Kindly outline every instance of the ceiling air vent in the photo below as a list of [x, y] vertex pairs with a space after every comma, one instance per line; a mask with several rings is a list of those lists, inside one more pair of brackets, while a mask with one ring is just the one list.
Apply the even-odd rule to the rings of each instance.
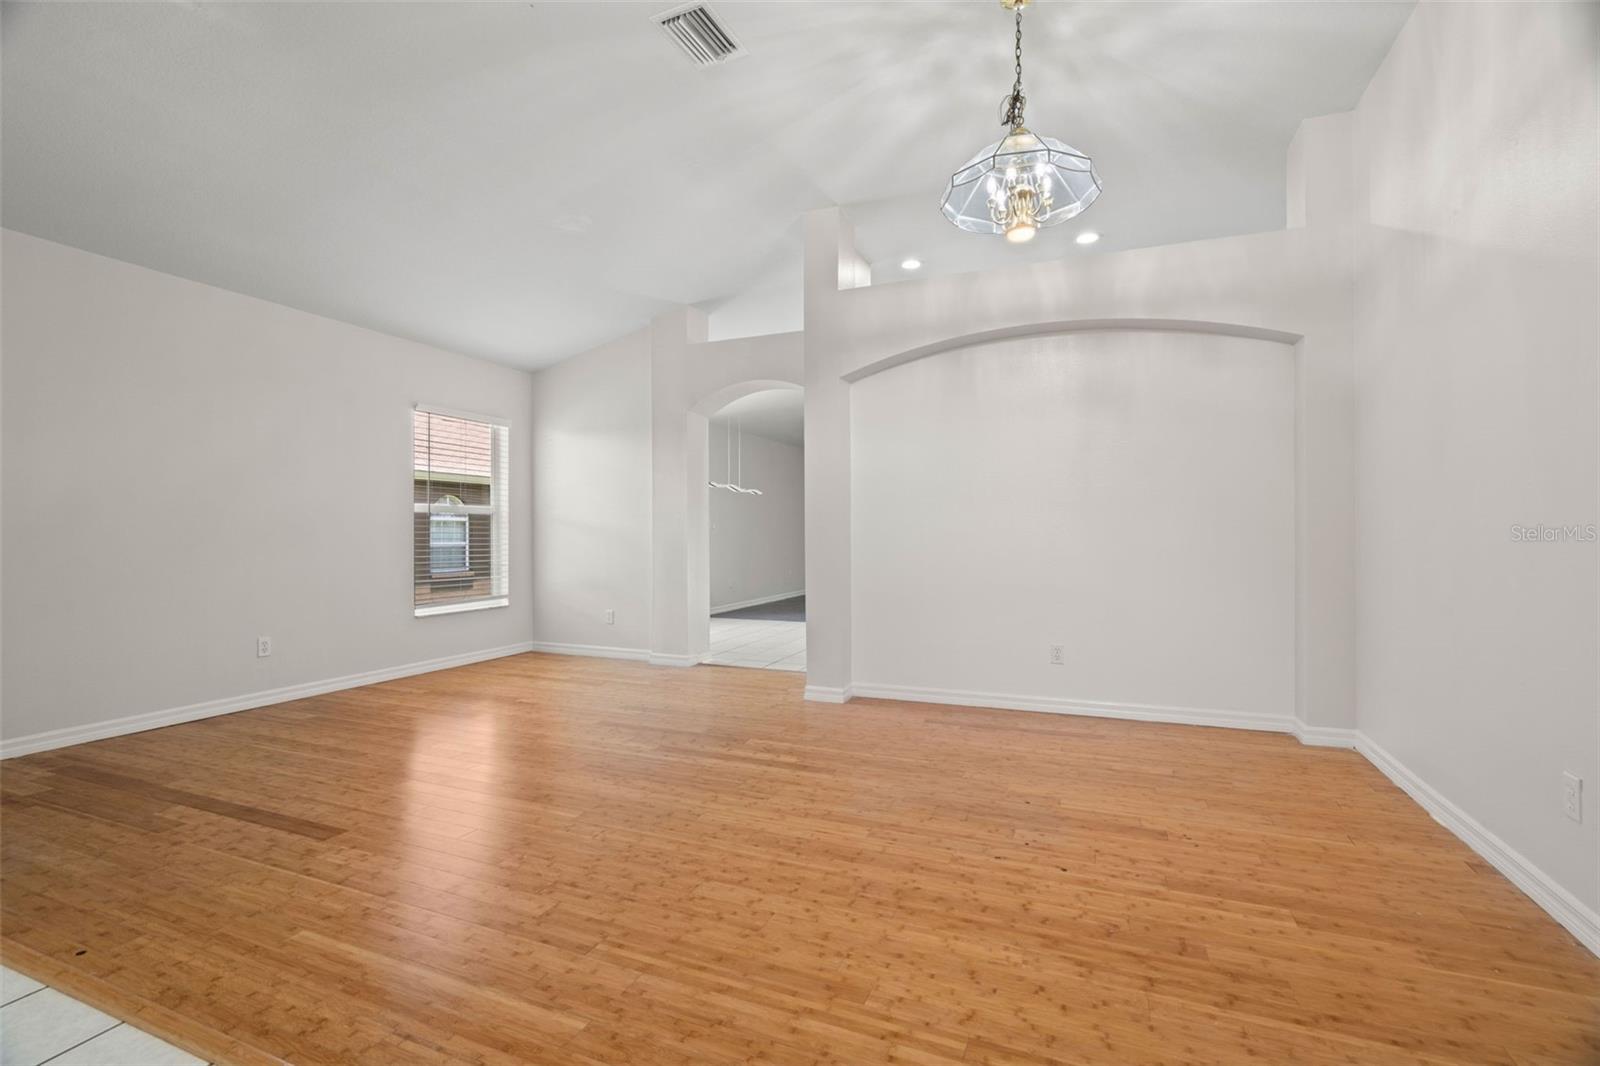
[[743, 48], [704, 3], [694, 3], [657, 15], [654, 19], [696, 66], [708, 67], [744, 54]]

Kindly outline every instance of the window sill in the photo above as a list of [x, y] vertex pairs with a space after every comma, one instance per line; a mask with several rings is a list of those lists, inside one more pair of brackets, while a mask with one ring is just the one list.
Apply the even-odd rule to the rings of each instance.
[[439, 604], [415, 607], [414, 616], [419, 618], [497, 608], [509, 607], [509, 597], [499, 597], [494, 599], [477, 600], [466, 602]]

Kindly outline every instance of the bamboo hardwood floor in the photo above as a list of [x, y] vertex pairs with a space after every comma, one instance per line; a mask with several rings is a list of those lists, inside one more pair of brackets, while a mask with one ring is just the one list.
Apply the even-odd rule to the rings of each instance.
[[802, 702], [802, 675], [709, 667], [679, 670], [612, 661], [526, 655], [16, 759], [1, 767], [0, 952], [6, 963], [211, 1060], [257, 1063], [769, 1064], [1457, 1064], [1519, 1066], [1600, 1063], [1600, 962], [1354, 753], [1303, 747], [1285, 735], [872, 701], [833, 707]]

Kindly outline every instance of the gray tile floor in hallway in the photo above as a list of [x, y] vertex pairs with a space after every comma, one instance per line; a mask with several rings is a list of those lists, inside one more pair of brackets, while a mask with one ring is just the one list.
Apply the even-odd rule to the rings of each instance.
[[155, 1066], [203, 1066], [205, 1061], [9, 968], [0, 966], [0, 1066]]
[[726, 618], [714, 617], [710, 619], [710, 650], [703, 662], [707, 664], [783, 670], [804, 671], [806, 667], [805, 623], [801, 621]]

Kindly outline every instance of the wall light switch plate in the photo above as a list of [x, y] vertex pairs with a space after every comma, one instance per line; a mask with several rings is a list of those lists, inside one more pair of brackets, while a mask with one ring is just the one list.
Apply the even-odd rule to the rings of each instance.
[[1051, 645], [1049, 653], [1049, 662], [1053, 665], [1064, 665], [1064, 646], [1060, 645]]
[[615, 623], [615, 613], [614, 609], [607, 609], [604, 613], [605, 623], [611, 625]]
[[1582, 822], [1582, 779], [1571, 772], [1564, 772], [1562, 776], [1562, 790], [1563, 812], [1570, 820]]
[[266, 636], [262, 636], [257, 638], [257, 657], [269, 657], [272, 653], [272, 639]]

